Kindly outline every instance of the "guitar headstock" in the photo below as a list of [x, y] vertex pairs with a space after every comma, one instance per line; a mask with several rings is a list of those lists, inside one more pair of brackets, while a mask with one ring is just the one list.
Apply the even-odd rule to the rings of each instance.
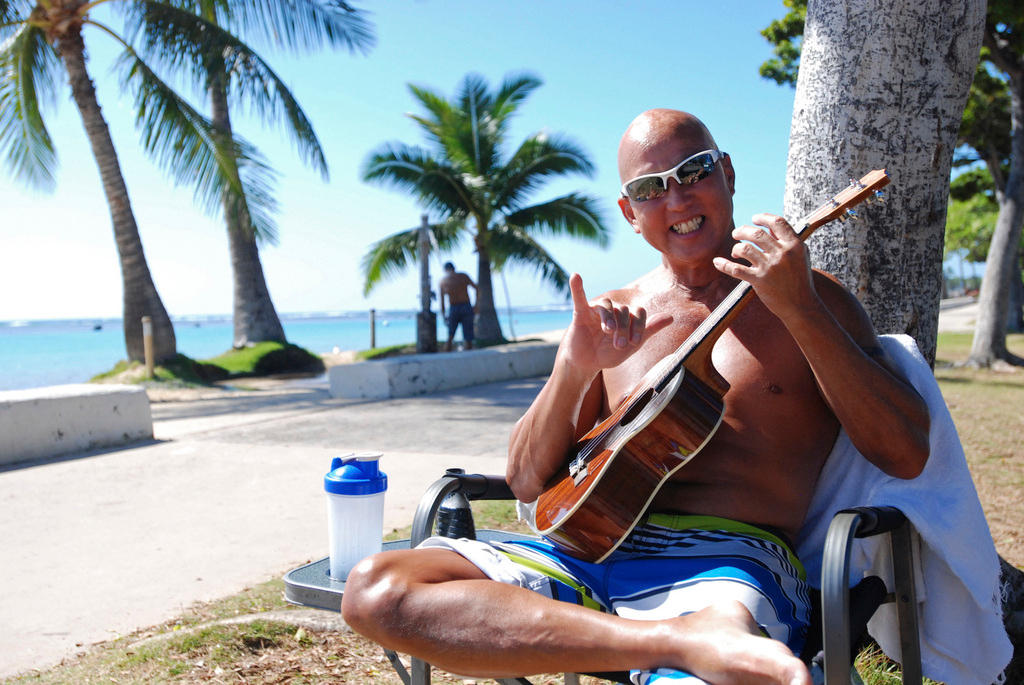
[[890, 183], [890, 178], [884, 168], [871, 171], [859, 180], [851, 180], [851, 184], [837, 194], [830, 200], [813, 212], [805, 221], [800, 231], [800, 235], [804, 237], [815, 229], [836, 219], [843, 218], [849, 214], [853, 214], [852, 207], [881, 195], [880, 189]]

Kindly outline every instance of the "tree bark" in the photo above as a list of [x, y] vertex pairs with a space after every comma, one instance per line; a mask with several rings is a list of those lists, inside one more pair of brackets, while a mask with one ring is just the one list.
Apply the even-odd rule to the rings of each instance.
[[501, 328], [494, 302], [492, 270], [489, 253], [481, 238], [481, 232], [479, 228], [476, 243], [478, 259], [478, 269], [475, 323], [474, 325], [476, 338], [485, 343], [501, 342], [505, 340]]
[[1007, 318], [1007, 333], [1014, 333], [1024, 332], [1024, 278], [1022, 274], [1021, 262], [1024, 257], [1024, 250], [1018, 250], [1010, 280], [1009, 303]]
[[421, 223], [418, 233], [418, 256], [420, 271], [420, 300], [421, 308], [417, 315], [417, 326], [416, 349], [417, 353], [433, 353], [437, 351], [437, 332], [436, 315], [431, 308], [432, 292], [429, 265], [430, 242], [428, 217], [425, 213], [421, 218]]
[[879, 333], [909, 333], [929, 361], [934, 364], [942, 273], [943, 238], [952, 152], [979, 53], [986, 9], [984, 0], [813, 0], [809, 2], [790, 138], [785, 205], [786, 216], [795, 221], [854, 179], [875, 168], [886, 168], [892, 179], [885, 204], [858, 209], [864, 221], [826, 226], [808, 241], [814, 265], [834, 274], [861, 300]]
[[[233, 348], [242, 348], [254, 343], [268, 341], [285, 342], [284, 330], [270, 296], [259, 255], [259, 251], [245, 198], [224, 191], [222, 203], [227, 230], [233, 279]], [[212, 122], [218, 133], [218, 142], [227, 159], [235, 159], [231, 152], [233, 137], [227, 100], [226, 75], [221, 74], [210, 86]], [[232, 172], [238, 181], [238, 166], [233, 164]]]
[[57, 42], [57, 50], [68, 73], [70, 86], [98, 167], [111, 216], [114, 235], [120, 259], [123, 288], [123, 326], [128, 359], [135, 361], [145, 361], [141, 320], [143, 316], [151, 316], [154, 356], [156, 361], [163, 361], [176, 356], [176, 340], [172, 324], [159, 296], [149, 270], [125, 183], [108, 127], [100, 109], [93, 84], [86, 68], [84, 43], [77, 25], [61, 35]]

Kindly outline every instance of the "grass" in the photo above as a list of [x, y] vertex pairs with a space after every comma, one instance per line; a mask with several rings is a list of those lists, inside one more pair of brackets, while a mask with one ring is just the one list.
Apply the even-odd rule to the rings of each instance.
[[[360, 361], [366, 361], [416, 353], [416, 343], [406, 343], [382, 347], [378, 347], [356, 352], [356, 359]], [[520, 338], [513, 342], [505, 339], [489, 341], [474, 340], [474, 348], [479, 349], [500, 345], [539, 341], [541, 338]], [[443, 350], [444, 343], [439, 341], [438, 346], [439, 351]]]
[[154, 366], [154, 379], [146, 379], [144, 365], [136, 361], [121, 361], [111, 370], [93, 377], [90, 382], [155, 383], [166, 385], [188, 387], [209, 385], [217, 381], [249, 377], [296, 373], [322, 373], [325, 368], [320, 357], [291, 343], [263, 342], [240, 349], [233, 349], [207, 360], [194, 360], [181, 354]]
[[[282, 580], [275, 579], [215, 602], [196, 604], [173, 620], [94, 647], [56, 667], [3, 682], [11, 684], [116, 683], [377, 683], [396, 684], [400, 681], [376, 644], [345, 630], [318, 632], [299, 627], [287, 614], [299, 611], [284, 602]], [[1024, 448], [1019, 437], [1024, 433], [1024, 372], [1002, 373], [955, 367], [954, 363], [967, 358], [971, 335], [943, 333], [939, 337], [936, 375], [958, 430], [1000, 555], [1019, 567], [1024, 565], [1020, 530], [1024, 530], [1024, 513], [1019, 504], [1019, 494], [1024, 484]], [[899, 667], [873, 647], [858, 654], [856, 665], [867, 685], [884, 685], [900, 682]], [[511, 502], [474, 502], [477, 527], [521, 530]], [[434, 682], [451, 684], [476, 682], [435, 671]], [[1009, 348], [1024, 357], [1024, 335], [1010, 336]], [[541, 676], [530, 680], [542, 684], [561, 682], [557, 676]], [[391, 532], [389, 538], [409, 537], [409, 527]], [[584, 685], [602, 682], [584, 677]]]

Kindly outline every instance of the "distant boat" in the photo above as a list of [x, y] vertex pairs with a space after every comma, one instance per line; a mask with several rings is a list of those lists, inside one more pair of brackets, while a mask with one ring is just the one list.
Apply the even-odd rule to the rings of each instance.
[[93, 331], [101, 331], [102, 329], [102, 324], [98, 323], [97, 323], [93, 325]]

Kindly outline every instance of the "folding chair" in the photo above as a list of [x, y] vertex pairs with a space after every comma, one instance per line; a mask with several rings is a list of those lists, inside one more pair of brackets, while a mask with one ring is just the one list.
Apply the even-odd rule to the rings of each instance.
[[[852, 668], [851, 652], [865, 634], [867, 622], [876, 609], [885, 602], [895, 602], [897, 607], [904, 683], [921, 683], [921, 662], [912, 566], [914, 528], [898, 509], [891, 507], [863, 507], [838, 512], [830, 525], [824, 547], [820, 599], [820, 624], [813, 620], [808, 643], [802, 656], [807, 663], [815, 662], [821, 667], [827, 685], [859, 683], [860, 679]], [[385, 549], [414, 547], [432, 534], [483, 539], [503, 539], [530, 537], [514, 533], [475, 529], [469, 502], [476, 500], [509, 500], [515, 498], [502, 476], [466, 474], [460, 469], [449, 469], [443, 477], [431, 484], [421, 499], [415, 515], [410, 539], [387, 543]], [[293, 603], [338, 611], [345, 582], [332, 580], [327, 576], [328, 560], [324, 559], [291, 571], [285, 576], [286, 599]], [[894, 587], [890, 593], [879, 577], [868, 577], [851, 589], [847, 583], [853, 539], [889, 533], [892, 550]], [[430, 665], [414, 657], [408, 671], [394, 651], [384, 650], [405, 685], [429, 685]], [[628, 683], [628, 673], [589, 674], [615, 682]], [[504, 685], [529, 685], [530, 681], [524, 678], [498, 679]], [[565, 673], [565, 685], [574, 685], [579, 682], [577, 674]]]

